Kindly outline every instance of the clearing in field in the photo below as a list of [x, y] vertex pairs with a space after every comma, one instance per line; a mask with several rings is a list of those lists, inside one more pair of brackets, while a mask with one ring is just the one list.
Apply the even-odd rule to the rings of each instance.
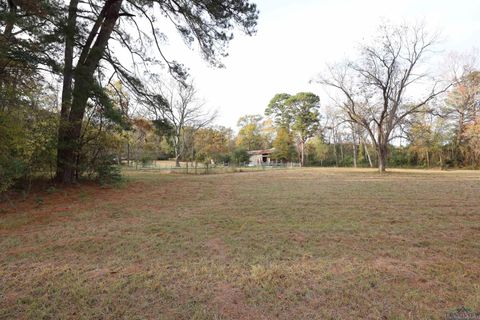
[[299, 169], [203, 176], [166, 175], [149, 172], [130, 173], [128, 185], [108, 190], [88, 185], [50, 192], [18, 204], [15, 213], [5, 205], [0, 216], [0, 319], [340, 319], [444, 319], [446, 312], [463, 306], [480, 311], [480, 172], [455, 172], [395, 171], [382, 176], [370, 170]]

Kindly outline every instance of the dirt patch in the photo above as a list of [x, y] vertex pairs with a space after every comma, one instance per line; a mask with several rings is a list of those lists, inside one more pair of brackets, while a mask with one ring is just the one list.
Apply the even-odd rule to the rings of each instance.
[[59, 189], [53, 192], [39, 191], [32, 193], [25, 199], [17, 198], [12, 200], [13, 206], [9, 203], [0, 203], [0, 217], [10, 219], [15, 219], [14, 215], [25, 215], [25, 221], [7, 230], [0, 229], [0, 234], [9, 234], [14, 228], [16, 232], [21, 232], [28, 229], [31, 225], [42, 225], [56, 221], [64, 222], [71, 219], [71, 214], [80, 211], [92, 211], [100, 206], [118, 206], [119, 203], [127, 203], [134, 201], [137, 209], [143, 210], [156, 209], [149, 200], [158, 196], [154, 193], [162, 193], [162, 197], [169, 200], [162, 204], [158, 209], [164, 210], [168, 207], [176, 207], [175, 199], [180, 199], [181, 196], [176, 195], [175, 191], [181, 188], [182, 184], [179, 180], [174, 182], [167, 182], [159, 188], [152, 188], [152, 186], [143, 182], [132, 182], [122, 188], [104, 187], [91, 183], [65, 187], [64, 189]]
[[206, 241], [205, 245], [210, 254], [210, 255], [219, 260], [223, 261], [227, 261], [229, 248], [228, 247], [221, 238], [213, 238]]
[[247, 304], [245, 296], [241, 290], [232, 286], [230, 283], [221, 283], [216, 288], [214, 297], [211, 302], [215, 310], [223, 317], [227, 319], [237, 320], [250, 319], [269, 319], [268, 317], [253, 306]]
[[372, 264], [374, 268], [380, 271], [409, 278], [415, 278], [417, 275], [408, 265], [401, 261], [396, 259], [388, 258], [384, 257], [380, 257], [375, 259]]
[[122, 268], [113, 268], [115, 269], [104, 267], [99, 267], [87, 272], [88, 277], [91, 279], [97, 279], [114, 276], [125, 277], [138, 274], [143, 274], [146, 272], [146, 268], [143, 264], [136, 263], [129, 265]]
[[18, 195], [6, 202], [0, 202], [0, 214], [31, 213], [38, 215], [43, 215], [53, 213], [60, 213], [81, 207], [86, 209], [99, 203], [106, 202], [117, 202], [131, 198], [137, 197], [142, 194], [151, 193], [158, 190], [152, 189], [148, 184], [141, 182], [130, 182], [127, 186], [118, 188], [114, 187], [103, 187], [94, 183], [89, 182], [71, 186], [63, 186], [62, 188], [51, 190], [38, 190], [30, 193], [25, 199]]
[[290, 234], [289, 236], [291, 240], [295, 242], [300, 244], [302, 247], [305, 242], [306, 242], [307, 238], [305, 234], [301, 232], [290, 232]]

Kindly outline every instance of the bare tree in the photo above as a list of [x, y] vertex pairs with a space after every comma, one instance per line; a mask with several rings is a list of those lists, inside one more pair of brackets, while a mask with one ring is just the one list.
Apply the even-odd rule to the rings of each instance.
[[[388, 146], [394, 136], [395, 131], [408, 116], [421, 111], [423, 107], [439, 95], [447, 90], [449, 86], [430, 78], [427, 70], [423, 67], [424, 59], [431, 53], [438, 36], [434, 34], [429, 34], [423, 24], [394, 26], [388, 25], [381, 25], [379, 35], [372, 44], [361, 45], [360, 58], [356, 61], [347, 62], [328, 67], [329, 74], [321, 77], [317, 82], [337, 89], [341, 94], [341, 98], [336, 101], [349, 119], [365, 128], [378, 153], [378, 167], [380, 172], [384, 172], [387, 164]], [[412, 99], [411, 92], [422, 95], [421, 99]]]
[[342, 121], [338, 112], [338, 110], [334, 110], [333, 108], [327, 107], [325, 112], [324, 119], [323, 129], [326, 140], [328, 144], [333, 146], [333, 152], [335, 160], [335, 166], [339, 167], [339, 161], [338, 157], [337, 148], [338, 137], [339, 127]]
[[184, 154], [186, 142], [184, 133], [188, 126], [190, 134], [212, 123], [217, 115], [216, 111], [206, 110], [204, 102], [197, 97], [198, 93], [191, 82], [186, 85], [180, 82], [175, 82], [160, 89], [162, 96], [167, 100], [168, 104], [167, 108], [163, 105], [154, 105], [152, 109], [157, 120], [162, 120], [169, 128], [169, 135], [174, 149], [176, 166], [180, 167], [180, 157]]
[[358, 152], [358, 148], [359, 142], [357, 145], [358, 135], [358, 124], [354, 122], [350, 121], [347, 123], [349, 124], [349, 128], [351, 132], [351, 136], [353, 152], [353, 164], [354, 168], [357, 168]]

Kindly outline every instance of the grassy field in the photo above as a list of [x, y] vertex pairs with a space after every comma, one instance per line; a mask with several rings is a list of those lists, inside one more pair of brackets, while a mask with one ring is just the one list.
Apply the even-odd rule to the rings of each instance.
[[444, 319], [447, 312], [462, 306], [480, 311], [480, 172], [466, 171], [449, 172], [431, 171], [394, 171], [382, 176], [373, 171], [340, 169], [296, 169], [259, 172], [198, 176], [168, 175], [151, 172], [129, 172], [128, 184], [118, 188], [83, 186], [35, 195], [12, 210], [5, 204], [0, 209], [0, 319]]

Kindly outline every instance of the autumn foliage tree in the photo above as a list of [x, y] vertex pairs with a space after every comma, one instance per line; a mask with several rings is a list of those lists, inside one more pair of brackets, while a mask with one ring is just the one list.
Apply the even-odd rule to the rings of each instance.
[[466, 134], [467, 127], [474, 124], [480, 115], [480, 71], [471, 70], [468, 66], [466, 72], [457, 80], [452, 89], [448, 94], [443, 107], [440, 113], [443, 118], [447, 118], [451, 124], [453, 136], [452, 138], [453, 156], [453, 161], [458, 165], [462, 164], [463, 160], [468, 157], [464, 148], [468, 134]]
[[467, 125], [463, 134], [465, 140], [465, 146], [467, 150], [465, 160], [466, 164], [468, 164], [472, 167], [476, 168], [480, 168], [480, 118], [477, 118], [475, 121]]
[[280, 127], [277, 131], [276, 136], [273, 142], [274, 151], [272, 155], [273, 159], [283, 162], [287, 162], [292, 160], [295, 155], [295, 146], [292, 138], [290, 133], [285, 127]]
[[260, 115], [246, 115], [239, 118], [237, 125], [240, 128], [237, 136], [236, 143], [238, 147], [243, 148], [247, 150], [251, 150], [262, 149], [268, 147], [268, 143], [265, 138], [267, 138], [262, 134], [263, 128], [263, 117]]

